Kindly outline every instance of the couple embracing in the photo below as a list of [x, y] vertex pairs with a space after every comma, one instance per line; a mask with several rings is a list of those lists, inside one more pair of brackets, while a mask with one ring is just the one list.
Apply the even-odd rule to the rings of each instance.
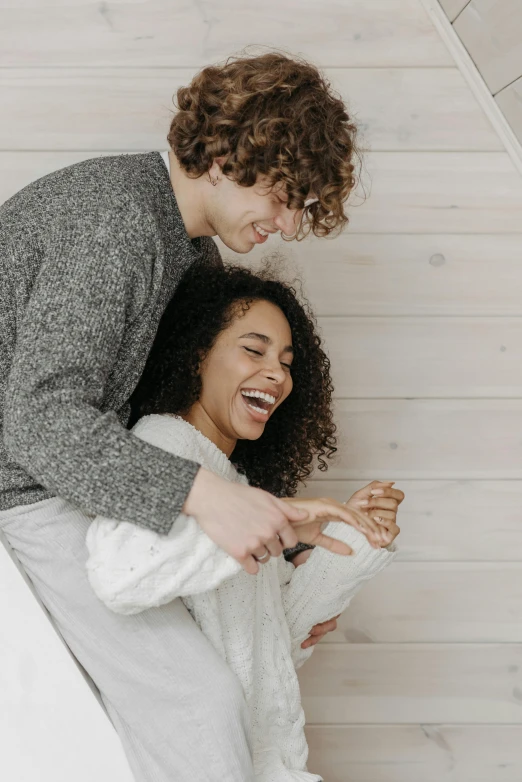
[[269, 267], [257, 273], [221, 261], [213, 235], [235, 252], [246, 253], [276, 232], [299, 239], [310, 232], [323, 237], [345, 226], [345, 203], [354, 185], [355, 125], [316, 67], [286, 55], [271, 53], [203, 69], [178, 95], [178, 109], [170, 126], [168, 152], [97, 158], [60, 170], [26, 187], [0, 208], [0, 260], [4, 281], [1, 306], [3, 343], [0, 371], [0, 526], [72, 651], [95, 682], [121, 740], [137, 782], [314, 782], [322, 778], [308, 769], [304, 722], [296, 672], [361, 586], [394, 558], [397, 508], [404, 496], [391, 482], [373, 481], [342, 504], [328, 498], [295, 499], [315, 460], [323, 471], [336, 449], [329, 363], [308, 304]]

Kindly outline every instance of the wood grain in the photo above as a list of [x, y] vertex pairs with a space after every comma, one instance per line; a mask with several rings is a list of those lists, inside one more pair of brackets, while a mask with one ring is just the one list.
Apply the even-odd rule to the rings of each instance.
[[[137, 68], [45, 68], [11, 68], [0, 71], [0, 114], [9, 118], [10, 122], [0, 124], [0, 149], [79, 150], [163, 149], [172, 116], [178, 88], [189, 83], [195, 74], [192, 68]], [[368, 144], [375, 150], [502, 150], [502, 144], [470, 92], [463, 78], [455, 68], [351, 69], [326, 69], [326, 75], [356, 117], [361, 131], [361, 143]]]
[[439, 0], [440, 4], [448, 16], [451, 22], [457, 17], [469, 2], [471, 0]]
[[101, 3], [96, 0], [59, 0], [6, 0], [0, 12], [0, 66], [122, 66], [197, 67], [221, 60], [251, 44], [282, 48], [302, 55], [323, 66], [430, 66], [453, 65], [453, 61], [417, 0], [346, 0], [342, 3], [328, 0], [319, 4], [313, 0], [267, 0], [262, 8], [252, 0], [207, 0], [203, 3], [173, 3], [169, 0], [143, 0], [139, 2], [117, 0]]
[[364, 586], [338, 621], [338, 630], [325, 636], [324, 643], [485, 643], [522, 643], [522, 563], [396, 562]]
[[522, 318], [465, 318], [365, 317], [339, 318], [325, 316], [318, 321], [332, 365], [336, 397], [369, 398], [398, 398], [407, 397], [440, 398], [463, 397], [473, 398], [488, 397], [504, 398], [522, 397]]
[[[401, 480], [395, 486], [405, 492], [405, 499], [399, 508], [398, 521], [401, 531], [398, 541], [399, 551], [395, 562], [462, 562], [485, 561], [489, 562], [522, 561], [522, 525], [520, 520], [522, 504], [522, 481], [461, 481], [455, 480], [429, 481], [419, 480], [415, 481]], [[298, 494], [305, 497], [330, 497], [343, 503], [356, 491], [365, 485], [365, 481], [332, 481], [317, 474], [318, 480], [311, 480]], [[388, 479], [387, 474], [374, 474], [375, 479]]]
[[354, 234], [349, 226], [345, 232], [332, 241], [310, 237], [302, 242], [281, 242], [277, 236], [271, 237], [267, 245], [258, 246], [246, 256], [235, 254], [218, 241], [223, 257], [257, 270], [272, 253], [278, 275], [289, 280], [302, 278], [305, 293], [310, 300], [317, 315], [339, 316], [432, 315], [485, 315], [522, 316], [522, 298], [519, 291], [520, 267], [520, 235], [446, 235], [442, 234], [400, 235]]
[[375, 153], [367, 156], [362, 179], [368, 199], [361, 204], [356, 195], [352, 196], [351, 230], [357, 232], [388, 233], [522, 233], [522, 179], [506, 153]]
[[328, 782], [420, 782], [520, 782], [522, 725], [422, 725], [348, 725], [330, 726], [308, 725], [306, 731], [310, 752], [308, 767], [313, 772], [322, 774]]
[[522, 419], [522, 400], [471, 399], [353, 400], [340, 399], [336, 403], [336, 420], [339, 425], [339, 451], [327, 474], [330, 479], [372, 480], [379, 476], [385, 480], [416, 479], [469, 479], [522, 480], [522, 440], [519, 423]]
[[522, 77], [496, 94], [495, 99], [520, 142], [522, 143]]
[[328, 644], [320, 643], [311, 658], [300, 671], [300, 681], [307, 722], [328, 725], [343, 723], [391, 724], [412, 723], [429, 723], [522, 724], [522, 646], [515, 644], [395, 644]]
[[518, 0], [472, 0], [454, 22], [454, 28], [472, 58], [490, 90], [494, 94], [522, 75], [522, 6]]

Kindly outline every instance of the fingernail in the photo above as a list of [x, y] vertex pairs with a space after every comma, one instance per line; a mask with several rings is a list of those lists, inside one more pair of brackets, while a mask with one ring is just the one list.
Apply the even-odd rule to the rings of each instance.
[[382, 495], [384, 494], [384, 490], [380, 489], [375, 489], [371, 491], [372, 496]]
[[358, 502], [359, 507], [360, 506], [366, 506], [370, 503], [369, 502], [368, 500], [362, 500]]

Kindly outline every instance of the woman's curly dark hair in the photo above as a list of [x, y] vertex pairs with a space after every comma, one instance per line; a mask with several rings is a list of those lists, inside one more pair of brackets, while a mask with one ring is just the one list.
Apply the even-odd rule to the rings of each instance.
[[246, 475], [251, 485], [262, 488], [278, 496], [294, 496], [300, 482], [312, 472], [314, 455], [318, 457], [318, 468], [323, 471], [327, 469], [325, 458], [330, 458], [337, 449], [331, 405], [333, 387], [330, 375], [330, 362], [321, 346], [321, 340], [315, 329], [315, 320], [307, 303], [299, 301], [294, 287], [275, 279], [268, 267], [257, 273], [236, 265], [212, 266], [197, 262], [184, 275], [160, 322], [156, 337], [140, 381], [131, 398], [131, 426], [143, 415], [154, 413], [186, 414], [201, 394], [200, 365], [212, 348], [219, 334], [237, 317], [247, 311], [251, 303], [260, 300], [270, 301], [283, 312], [290, 326], [295, 354], [292, 366], [293, 390], [267, 421], [262, 436], [257, 440], [239, 440], [230, 459], [239, 471]]
[[[348, 221], [344, 205], [357, 182], [354, 162], [361, 160], [356, 143], [357, 127], [339, 96], [334, 92], [325, 76], [313, 65], [303, 59], [272, 51], [261, 56], [228, 58], [224, 65], [207, 66], [197, 74], [189, 85], [177, 90], [177, 112], [173, 118], [167, 138], [183, 169], [195, 179], [207, 173], [216, 157], [227, 156], [222, 172], [241, 186], [249, 187], [255, 184], [258, 174], [266, 175], [269, 188], [281, 181], [288, 195], [288, 208], [305, 211], [294, 238], [301, 239], [311, 231], [317, 236], [339, 233]], [[319, 200], [303, 207], [310, 193]]]

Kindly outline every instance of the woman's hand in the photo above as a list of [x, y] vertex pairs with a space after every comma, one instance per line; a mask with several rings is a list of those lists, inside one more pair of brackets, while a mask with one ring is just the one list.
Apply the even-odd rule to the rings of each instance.
[[[384, 546], [389, 545], [401, 531], [396, 523], [397, 509], [405, 496], [403, 492], [393, 488], [394, 482], [374, 481], [354, 493], [345, 506], [355, 510], [361, 510], [384, 528], [388, 532], [387, 542], [383, 543]], [[314, 646], [328, 633], [337, 629], [337, 621], [339, 615], [329, 620], [316, 625], [311, 629], [309, 637], [300, 645], [304, 649]], [[305, 550], [296, 555], [291, 561], [296, 568], [305, 563], [312, 554], [312, 550]]]
[[346, 503], [346, 507], [361, 511], [387, 531], [389, 540], [383, 545], [389, 545], [401, 531], [396, 522], [398, 508], [405, 496], [402, 491], [393, 488], [394, 482], [371, 481], [371, 483], [354, 493]]
[[295, 531], [300, 542], [325, 548], [334, 553], [348, 555], [354, 552], [346, 543], [324, 535], [322, 530], [327, 522], [335, 521], [349, 524], [364, 534], [373, 547], [378, 548], [384, 545], [388, 545], [388, 531], [381, 525], [363, 512], [356, 506], [348, 507], [330, 498], [285, 498], [283, 501], [292, 505], [297, 509], [306, 511], [309, 515], [305, 519], [291, 522], [291, 526]]

